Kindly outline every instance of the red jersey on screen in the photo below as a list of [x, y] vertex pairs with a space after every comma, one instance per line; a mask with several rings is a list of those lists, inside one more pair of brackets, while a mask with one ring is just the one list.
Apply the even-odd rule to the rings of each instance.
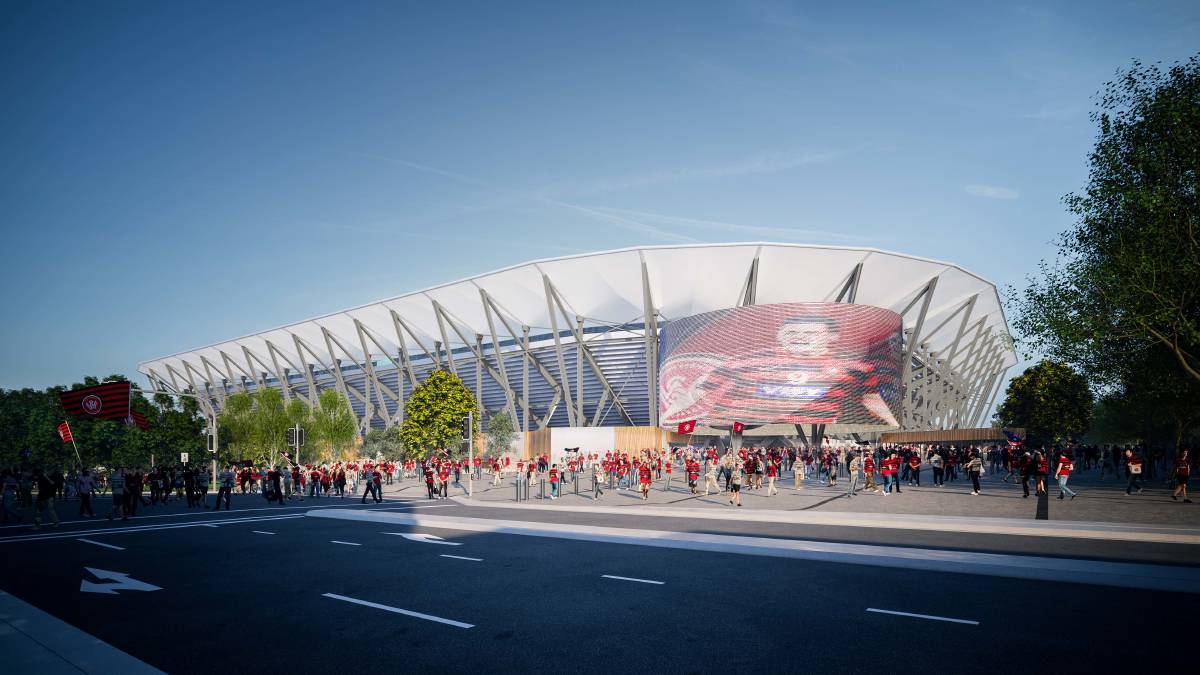
[[698, 419], [710, 423], [858, 423], [896, 425], [891, 409], [899, 399], [900, 317], [887, 310], [867, 306], [799, 303], [738, 308], [689, 317], [668, 325], [664, 335], [664, 358], [660, 372], [662, 422], [669, 423]]

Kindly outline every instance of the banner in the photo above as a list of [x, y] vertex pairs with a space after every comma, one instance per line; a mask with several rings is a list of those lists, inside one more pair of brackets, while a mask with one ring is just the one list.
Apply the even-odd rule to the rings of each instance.
[[69, 443], [73, 442], [73, 437], [68, 423], [63, 421], [57, 428], [60, 437], [64, 443]]
[[93, 419], [126, 420], [129, 416], [130, 406], [130, 392], [131, 386], [129, 382], [115, 382], [63, 392], [59, 397], [65, 412], [69, 416]]

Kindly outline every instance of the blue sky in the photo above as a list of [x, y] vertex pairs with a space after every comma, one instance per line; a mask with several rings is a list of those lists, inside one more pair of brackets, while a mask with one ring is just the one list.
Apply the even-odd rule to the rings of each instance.
[[872, 246], [956, 262], [998, 283], [1020, 283], [1070, 221], [1059, 200], [1085, 182], [1093, 93], [1130, 59], [1175, 61], [1200, 48], [1200, 3], [1053, 3], [602, 2], [590, 3], [22, 2], [0, 1], [0, 254], [7, 281], [0, 290], [0, 387], [46, 386], [119, 371], [134, 377], [136, 362], [535, 258], [636, 245], [763, 240]]

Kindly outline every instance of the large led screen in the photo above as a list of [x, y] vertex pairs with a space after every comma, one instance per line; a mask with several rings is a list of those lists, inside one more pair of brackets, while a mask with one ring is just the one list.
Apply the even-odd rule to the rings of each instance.
[[793, 303], [749, 306], [719, 310], [671, 321], [661, 332], [659, 372], [660, 422], [667, 426], [693, 420], [705, 425], [792, 423], [797, 424], [857, 424], [896, 427], [901, 396], [902, 318], [893, 311], [870, 306], [838, 303]]

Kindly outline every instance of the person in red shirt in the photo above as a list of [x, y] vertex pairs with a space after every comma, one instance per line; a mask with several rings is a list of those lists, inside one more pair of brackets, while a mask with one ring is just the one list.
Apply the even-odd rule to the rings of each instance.
[[897, 475], [900, 465], [900, 461], [895, 451], [892, 451], [889, 457], [882, 461], [881, 471], [884, 481], [884, 489], [883, 493], [886, 497], [891, 491], [893, 485], [897, 494], [901, 493]]
[[1070, 494], [1072, 501], [1078, 494], [1071, 490], [1066, 486], [1073, 467], [1072, 457], [1068, 454], [1064, 453], [1060, 457], [1055, 476], [1058, 482], [1060, 489], [1060, 493], [1058, 499], [1064, 499], [1065, 495]]
[[450, 474], [450, 467], [449, 462], [444, 462], [440, 464], [438, 472], [439, 486], [439, 497], [443, 499], [448, 498], [448, 489]]
[[1189, 450], [1185, 448], [1181, 449], [1175, 461], [1174, 474], [1174, 478], [1176, 485], [1174, 492], [1172, 494], [1172, 499], [1176, 501], [1181, 495], [1184, 503], [1191, 503], [1187, 493], [1187, 487], [1190, 474], [1190, 465]]
[[882, 492], [874, 480], [875, 465], [872, 453], [868, 450], [864, 452], [862, 465], [864, 476], [864, 490], [873, 490], [876, 492]]
[[648, 462], [643, 462], [640, 466], [638, 470], [640, 488], [643, 500], [648, 500], [650, 485], [652, 481], [653, 473], [651, 466]]
[[766, 496], [778, 495], [778, 490], [775, 485], [778, 474], [778, 464], [773, 460], [767, 462], [766, 469], [766, 473], [768, 485]]
[[664, 470], [666, 476], [665, 481], [664, 490], [670, 491], [672, 479], [672, 467], [673, 463], [668, 457], [668, 461], [664, 462], [663, 470]]
[[915, 485], [920, 487], [920, 475], [921, 459], [918, 451], [913, 450], [909, 456], [908, 460], [909, 476], [908, 484], [911, 486]]
[[1036, 484], [1035, 495], [1041, 495], [1046, 493], [1045, 479], [1049, 472], [1049, 461], [1044, 449], [1034, 454], [1034, 461]]
[[690, 458], [685, 461], [685, 469], [690, 490], [692, 494], [697, 494], [697, 483], [699, 475], [699, 464], [694, 460]]
[[558, 495], [559, 475], [559, 470], [557, 464], [553, 464], [549, 470], [549, 479], [551, 491], [550, 498], [553, 499], [557, 499]]

